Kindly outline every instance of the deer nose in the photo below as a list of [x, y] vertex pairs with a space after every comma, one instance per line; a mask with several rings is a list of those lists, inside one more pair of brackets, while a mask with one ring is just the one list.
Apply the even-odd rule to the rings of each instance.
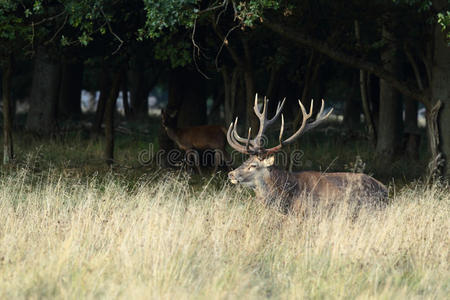
[[235, 184], [239, 181], [236, 178], [234, 171], [232, 171], [228, 173], [228, 177], [231, 182], [231, 183]]

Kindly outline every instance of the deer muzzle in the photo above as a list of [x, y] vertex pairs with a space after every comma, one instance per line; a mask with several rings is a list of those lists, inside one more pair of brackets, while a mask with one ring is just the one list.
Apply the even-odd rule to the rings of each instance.
[[236, 176], [235, 171], [232, 171], [228, 173], [228, 177], [231, 183], [234, 184], [238, 184], [239, 181], [238, 180]]

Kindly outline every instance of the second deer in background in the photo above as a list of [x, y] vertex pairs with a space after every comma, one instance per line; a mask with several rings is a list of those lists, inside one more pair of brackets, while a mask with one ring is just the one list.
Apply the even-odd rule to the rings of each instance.
[[[212, 151], [213, 154], [214, 174], [220, 165], [225, 165], [229, 158], [229, 154], [225, 151], [226, 141], [226, 135], [227, 131], [225, 127], [217, 125], [206, 125], [183, 128], [178, 128], [176, 125], [176, 117], [177, 111], [171, 112], [162, 109], [161, 116], [162, 124], [169, 138], [177, 145], [179, 149], [186, 152], [186, 158], [188, 159], [193, 155], [195, 165], [201, 176], [202, 174], [200, 165], [203, 165], [207, 151]], [[201, 160], [198, 151], [202, 151], [203, 156]]]

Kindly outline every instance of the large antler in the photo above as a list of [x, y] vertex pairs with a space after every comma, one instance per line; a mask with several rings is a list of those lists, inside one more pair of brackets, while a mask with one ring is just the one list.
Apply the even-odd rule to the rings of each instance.
[[280, 131], [279, 140], [279, 145], [269, 149], [265, 149], [267, 153], [273, 153], [279, 151], [283, 146], [291, 143], [303, 134], [316, 127], [326, 119], [330, 116], [333, 111], [333, 107], [326, 115], [323, 115], [324, 105], [324, 101], [322, 98], [321, 106], [320, 110], [316, 117], [315, 121], [308, 123], [307, 122], [311, 117], [313, 113], [313, 105], [314, 101], [312, 99], [310, 107], [310, 112], [307, 114], [305, 108], [300, 100], [298, 100], [302, 113], [303, 118], [301, 127], [290, 137], [283, 142], [282, 137], [284, 129], [284, 122], [282, 118], [282, 123]]
[[[298, 101], [302, 112], [303, 118], [301, 127], [290, 137], [283, 141], [284, 123], [284, 118], [281, 112], [285, 102], [285, 98], [281, 103], [278, 103], [277, 109], [274, 117], [269, 120], [267, 117], [268, 98], [264, 98], [262, 113], [258, 107], [258, 99], [256, 93], [254, 107], [254, 111], [258, 118], [260, 124], [258, 133], [254, 139], [250, 139], [251, 135], [251, 128], [249, 128], [248, 137], [247, 139], [240, 137], [237, 132], [237, 125], [238, 119], [231, 123], [227, 133], [227, 139], [231, 147], [238, 151], [246, 154], [269, 153], [273, 153], [280, 150], [284, 145], [292, 143], [293, 141], [304, 133], [314, 128], [327, 118], [332, 113], [333, 109], [330, 110], [326, 115], [322, 115], [324, 108], [324, 102], [322, 99], [322, 106], [314, 122], [307, 123], [307, 120], [312, 117], [313, 109], [313, 100], [311, 103], [310, 111], [308, 114], [300, 100]], [[263, 140], [263, 136], [267, 128], [276, 121], [281, 113], [281, 127], [279, 137], [279, 145], [269, 149], [264, 149]], [[245, 146], [241, 144], [243, 142]]]
[[[258, 105], [258, 97], [256, 93], [255, 98], [254, 107], [254, 111], [259, 120], [259, 130], [255, 138], [251, 140], [251, 128], [249, 128], [249, 133], [248, 138], [241, 138], [237, 132], [237, 126], [238, 118], [236, 118], [234, 122], [230, 124], [227, 134], [227, 140], [231, 147], [240, 152], [248, 154], [253, 153], [257, 153], [264, 152], [263, 143], [263, 136], [268, 126], [275, 122], [281, 112], [285, 102], [285, 98], [281, 103], [278, 103], [276, 113], [274, 117], [269, 120], [267, 117], [267, 112], [268, 100], [265, 96], [263, 104], [262, 111], [259, 110]], [[245, 146], [241, 144], [245, 144]]]

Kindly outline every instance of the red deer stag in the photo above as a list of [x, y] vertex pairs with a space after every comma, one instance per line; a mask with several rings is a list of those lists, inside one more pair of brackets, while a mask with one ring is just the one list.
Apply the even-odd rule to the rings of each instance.
[[[267, 119], [267, 106], [268, 100], [264, 99], [262, 113], [258, 107], [257, 96], [255, 96], [254, 111], [260, 122], [259, 130], [255, 138], [251, 140], [251, 127], [248, 133], [248, 138], [241, 138], [237, 132], [237, 120], [230, 124], [227, 134], [227, 139], [230, 146], [239, 152], [251, 155], [239, 168], [229, 172], [228, 177], [233, 184], [241, 184], [253, 189], [258, 199], [266, 205], [276, 204], [285, 212], [291, 211], [296, 213], [303, 212], [307, 209], [306, 201], [315, 205], [321, 201], [331, 205], [340, 199], [348, 199], [358, 206], [365, 205], [377, 207], [383, 205], [387, 198], [387, 189], [383, 184], [368, 175], [355, 173], [325, 173], [313, 171], [304, 171], [295, 173], [274, 168], [274, 154], [306, 132], [316, 127], [331, 114], [332, 110], [323, 115], [324, 105], [323, 99], [321, 108], [314, 122], [307, 122], [313, 115], [313, 103], [312, 101], [309, 114], [299, 99], [299, 103], [303, 118], [300, 128], [290, 137], [283, 141], [284, 118], [281, 112], [285, 101], [279, 103], [275, 115], [272, 119]], [[281, 113], [281, 126], [278, 145], [265, 150], [263, 143], [263, 136], [268, 126], [274, 123]]]
[[169, 138], [177, 145], [179, 149], [186, 152], [187, 159], [193, 156], [195, 165], [200, 175], [202, 175], [200, 164], [201, 164], [199, 155], [197, 151], [203, 151], [203, 158], [209, 154], [213, 155], [214, 173], [216, 172], [219, 165], [221, 164], [225, 164], [228, 159], [228, 154], [225, 149], [226, 143], [226, 128], [222, 126], [214, 125], [195, 126], [186, 128], [176, 128], [175, 121], [176, 111], [170, 114], [163, 109], [161, 113], [162, 124]]

